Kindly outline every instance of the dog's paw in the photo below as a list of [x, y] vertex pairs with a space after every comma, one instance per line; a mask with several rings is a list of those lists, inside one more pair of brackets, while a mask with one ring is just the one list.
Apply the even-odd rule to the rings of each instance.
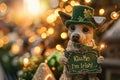
[[97, 63], [99, 63], [99, 64], [104, 62], [104, 57], [103, 56], [99, 56], [97, 59]]
[[61, 56], [60, 61], [61, 64], [66, 65], [68, 63], [68, 59], [64, 56]]

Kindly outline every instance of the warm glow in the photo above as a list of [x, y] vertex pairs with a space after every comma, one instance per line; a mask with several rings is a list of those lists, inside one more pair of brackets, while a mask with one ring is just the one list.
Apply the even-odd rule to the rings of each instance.
[[38, 46], [36, 46], [33, 50], [34, 53], [36, 54], [40, 54], [41, 50], [42, 49]]
[[47, 28], [46, 27], [42, 27], [38, 29], [37, 28], [37, 32], [39, 35], [42, 34], [42, 33], [47, 31]]
[[105, 49], [106, 45], [103, 43], [101, 43], [100, 46], [100, 50], [101, 50]]
[[76, 3], [76, 2], [72, 0], [70, 3], [73, 7]]
[[26, 9], [27, 9], [30, 14], [35, 15], [41, 14], [47, 10], [48, 6], [46, 2], [45, 1], [37, 0], [24, 0], [24, 4]]
[[4, 43], [4, 42], [1, 38], [0, 40], [0, 47], [3, 47]]
[[99, 11], [99, 15], [103, 15], [105, 12], [105, 10], [104, 9], [100, 9]]
[[52, 28], [48, 28], [48, 34], [50, 34], [50, 35], [54, 33], [54, 28], [50, 27]]
[[57, 18], [59, 16], [58, 11], [59, 13], [60, 9], [59, 7], [58, 9], [56, 9], [54, 13], [56, 16]]
[[46, 59], [45, 62], [46, 63], [49, 61]]
[[85, 0], [86, 3], [90, 3], [92, 1], [90, 0]]
[[63, 2], [67, 2], [69, 0], [62, 0]]
[[72, 6], [71, 5], [67, 5], [65, 8], [66, 12], [71, 12], [72, 10]]
[[118, 19], [119, 15], [118, 13], [114, 11], [114, 12], [111, 13], [111, 18], [114, 19]]
[[29, 42], [32, 43], [36, 40], [36, 36], [32, 36], [29, 38]]
[[61, 37], [62, 39], [66, 39], [68, 36], [66, 32], [62, 32], [64, 33], [61, 33]]
[[5, 3], [1, 3], [0, 6], [0, 12], [5, 13], [7, 10], [7, 5]]
[[79, 6], [80, 4], [81, 3], [77, 2], [76, 1], [75, 6]]
[[1, 39], [3, 39], [5, 45], [6, 44], [9, 42], [9, 38], [6, 36], [5, 36]]
[[56, 47], [57, 50], [62, 51], [64, 50], [62, 46], [59, 44], [57, 44]]
[[53, 14], [49, 15], [47, 18], [47, 22], [50, 23], [52, 23], [58, 18]]
[[42, 39], [44, 39], [48, 36], [47, 35], [46, 33], [42, 33], [41, 36]]
[[17, 44], [13, 44], [11, 48], [11, 50], [13, 54], [17, 54], [20, 50], [20, 48]]
[[55, 71], [57, 69], [54, 67], [52, 67], [52, 70]]
[[28, 58], [24, 58], [23, 61], [24, 66], [27, 66], [29, 63], [29, 59]]

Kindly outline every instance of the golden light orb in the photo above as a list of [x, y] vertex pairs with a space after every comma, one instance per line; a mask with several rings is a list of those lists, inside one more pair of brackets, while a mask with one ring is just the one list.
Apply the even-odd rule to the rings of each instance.
[[13, 44], [11, 48], [12, 53], [14, 54], [18, 54], [20, 50], [20, 46], [16, 44]]
[[36, 54], [40, 54], [41, 50], [42, 49], [38, 46], [36, 46], [35, 48], [34, 46], [33, 52]]
[[86, 3], [90, 3], [92, 1], [90, 0], [85, 0]]
[[32, 36], [27, 40], [31, 43], [32, 43], [36, 40], [36, 36]]
[[7, 10], [7, 5], [5, 3], [1, 3], [0, 6], [0, 12], [5, 13]]
[[54, 67], [52, 67], [52, 70], [55, 71], [57, 69]]
[[7, 44], [9, 42], [9, 38], [6, 36], [5, 35], [2, 39], [4, 42], [4, 44]]
[[29, 63], [29, 59], [28, 58], [24, 58], [23, 61], [24, 66], [27, 66]]
[[119, 15], [117, 12], [113, 11], [111, 14], [111, 18], [115, 20], [116, 19], [118, 19]]
[[106, 44], [105, 43], [101, 43], [100, 46], [100, 50], [102, 50], [106, 48]]
[[47, 22], [51, 24], [52, 23], [55, 21], [56, 21], [57, 17], [56, 18], [55, 14], [52, 14], [47, 17]]
[[105, 12], [105, 10], [104, 9], [100, 9], [99, 11], [99, 15], [103, 15]]
[[54, 28], [53, 29], [52, 27], [48, 28], [48, 32], [47, 30], [48, 34], [50, 34], [50, 35], [54, 33]]
[[73, 0], [69, 3], [73, 6], [77, 3]]
[[61, 35], [62, 40], [63, 39], [67, 39], [68, 36], [66, 32], [62, 32]]
[[64, 50], [62, 46], [59, 44], [57, 44], [56, 47], [57, 50], [62, 51]]
[[46, 33], [42, 33], [41, 36], [42, 40], [43, 39], [47, 38], [47, 34]]
[[71, 5], [67, 5], [65, 8], [66, 13], [67, 12], [71, 12], [72, 10], [72, 6]]

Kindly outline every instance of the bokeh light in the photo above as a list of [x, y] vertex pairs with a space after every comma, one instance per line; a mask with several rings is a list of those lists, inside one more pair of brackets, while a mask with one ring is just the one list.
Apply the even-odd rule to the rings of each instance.
[[24, 66], [27, 66], [29, 63], [29, 59], [28, 58], [24, 58], [23, 61]]
[[119, 15], [117, 12], [113, 11], [111, 14], [111, 18], [114, 19], [118, 19]]
[[20, 46], [16, 44], [13, 44], [11, 48], [11, 52], [14, 54], [18, 54], [20, 50]]
[[71, 5], [67, 5], [65, 8], [66, 13], [67, 12], [71, 12], [72, 10], [72, 6]]
[[48, 28], [48, 32], [47, 30], [48, 34], [50, 34], [50, 35], [54, 33], [54, 28], [53, 29], [52, 27]]
[[41, 36], [42, 40], [43, 39], [47, 38], [47, 34], [46, 33], [42, 33]]
[[52, 14], [47, 17], [47, 22], [51, 24], [52, 23], [55, 21], [56, 21], [57, 17], [56, 18], [55, 14]]
[[85, 0], [86, 3], [90, 3], [92, 1], [90, 0]]
[[7, 5], [5, 3], [1, 3], [0, 6], [0, 11], [1, 13], [5, 13], [7, 10]]
[[57, 44], [56, 47], [57, 50], [62, 51], [65, 49], [59, 44]]
[[61, 35], [62, 40], [63, 39], [67, 39], [68, 36], [66, 32], [62, 32]]
[[103, 15], [105, 12], [105, 10], [104, 9], [100, 9], [99, 11], [99, 15]]

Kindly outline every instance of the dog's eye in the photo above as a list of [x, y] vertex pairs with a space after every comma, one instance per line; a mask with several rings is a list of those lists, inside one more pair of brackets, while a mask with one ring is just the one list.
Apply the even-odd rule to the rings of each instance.
[[89, 32], [89, 29], [85, 27], [83, 28], [83, 32]]
[[71, 25], [70, 28], [73, 32], [75, 30], [75, 26], [73, 25]]

